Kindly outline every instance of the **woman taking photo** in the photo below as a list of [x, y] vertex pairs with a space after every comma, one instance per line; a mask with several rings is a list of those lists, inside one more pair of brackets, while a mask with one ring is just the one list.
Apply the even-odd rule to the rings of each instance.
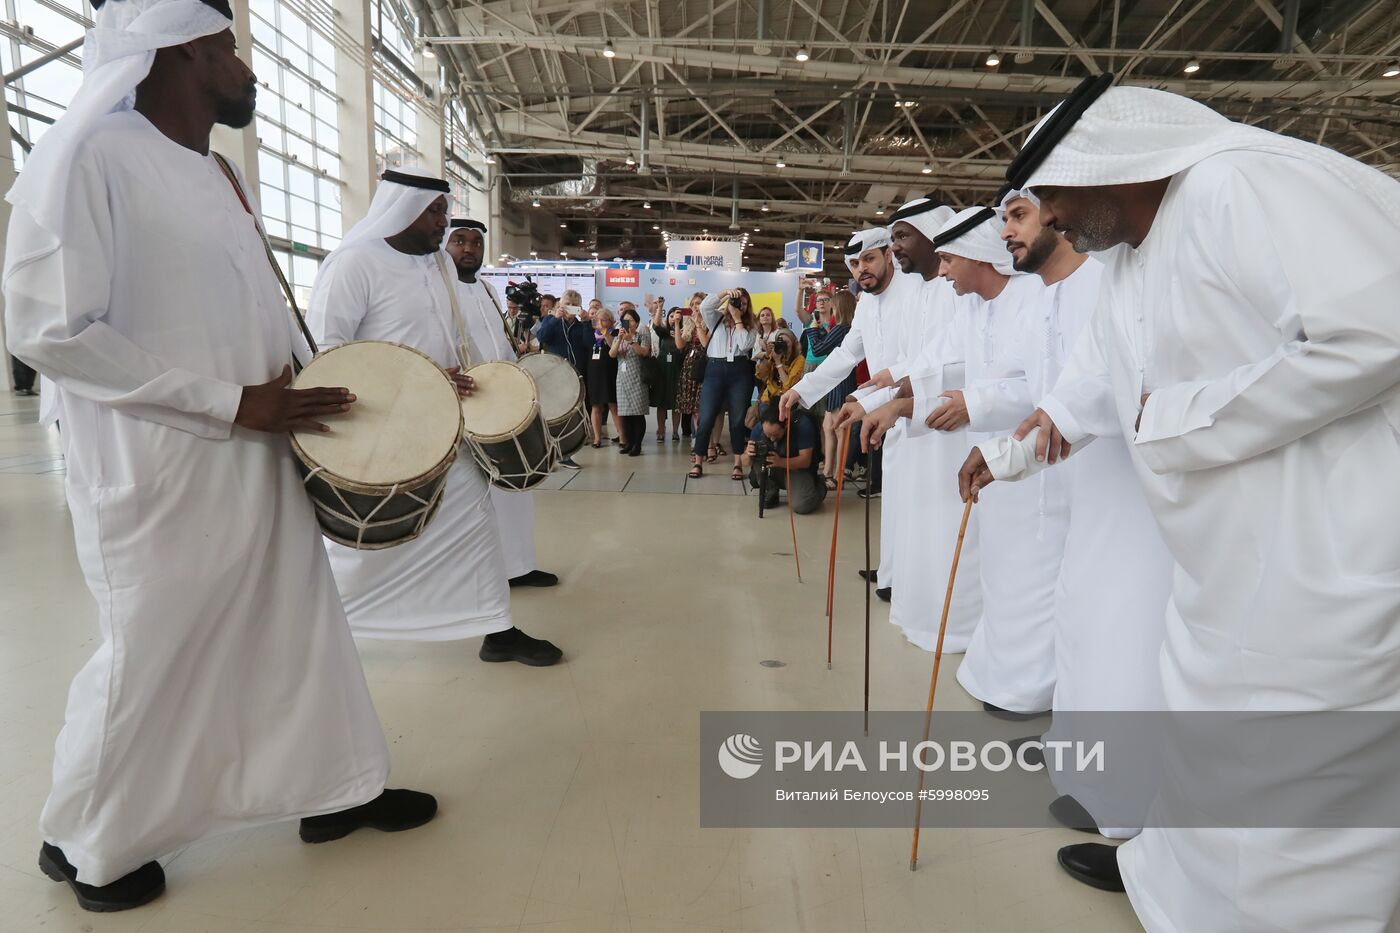
[[692, 436], [699, 410], [699, 402], [706, 361], [708, 334], [698, 313], [698, 307], [704, 297], [703, 293], [696, 293], [691, 299], [689, 308], [681, 310], [680, 326], [673, 335], [676, 348], [681, 354], [680, 379], [678, 390], [677, 406], [682, 416], [682, 436], [688, 439]]
[[779, 328], [774, 335], [767, 351], [756, 366], [756, 376], [760, 390], [760, 405], [779, 399], [782, 394], [797, 384], [804, 374], [805, 359], [798, 351], [796, 338], [790, 330]]
[[652, 401], [657, 410], [657, 444], [664, 444], [668, 411], [672, 413], [672, 443], [679, 442], [682, 413], [679, 406], [679, 394], [682, 368], [683, 352], [679, 347], [678, 340], [682, 317], [680, 308], [672, 308], [668, 313], [664, 313], [664, 303], [659, 299], [653, 312], [651, 328], [656, 338], [656, 356], [659, 363], [660, 374], [659, 393]]
[[642, 440], [646, 431], [646, 416], [649, 407], [647, 390], [643, 372], [643, 359], [651, 355], [650, 335], [642, 328], [638, 312], [629, 306], [621, 315], [621, 325], [608, 353], [616, 362], [616, 414], [622, 419], [622, 443], [619, 452], [633, 457], [641, 455]]
[[[836, 471], [844, 467], [837, 461], [838, 433], [835, 427], [836, 418], [846, 399], [858, 387], [854, 369], [845, 379], [831, 390], [823, 401], [825, 412], [822, 418], [822, 441], [825, 458], [821, 467], [827, 489], [836, 489]], [[840, 345], [850, 331], [857, 300], [846, 290], [842, 290], [835, 297], [823, 330], [812, 334], [809, 341], [809, 354], [823, 359]]]
[[776, 320], [771, 308], [765, 307], [757, 315], [757, 331], [752, 354], [756, 363], [765, 355], [778, 328]]
[[594, 341], [587, 367], [586, 392], [591, 411], [591, 419], [594, 441], [592, 447], [601, 448], [607, 436], [603, 432], [607, 413], [611, 411], [619, 438], [623, 435], [616, 402], [616, 386], [618, 362], [610, 351], [615, 332], [612, 312], [601, 307], [593, 313]]
[[730, 415], [730, 439], [735, 458], [731, 478], [740, 482], [745, 477], [739, 460], [748, 440], [741, 415], [746, 410], [754, 388], [754, 365], [752, 356], [756, 335], [756, 326], [750, 296], [744, 288], [726, 290], [705, 299], [700, 308], [703, 325], [709, 332], [706, 370], [701, 392], [700, 416], [693, 448], [693, 464], [689, 476], [696, 479], [703, 474], [702, 459], [706, 452], [705, 443], [716, 423], [722, 405], [727, 404]]

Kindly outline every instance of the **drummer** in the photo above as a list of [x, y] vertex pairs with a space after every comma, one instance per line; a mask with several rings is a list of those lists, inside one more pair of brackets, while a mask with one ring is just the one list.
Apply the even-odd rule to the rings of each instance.
[[[485, 636], [479, 655], [485, 661], [518, 661], [531, 666], [553, 665], [563, 653], [550, 642], [529, 637], [512, 625], [504, 559], [487, 481], [472, 457], [459, 456], [449, 470], [438, 514], [417, 540], [380, 550], [357, 550], [327, 541], [332, 566], [352, 629], [360, 637], [405, 640], [439, 641]], [[461, 394], [470, 394], [470, 379], [460, 373], [459, 342], [452, 301], [456, 270], [440, 249], [448, 221], [448, 182], [407, 169], [385, 172], [365, 218], [355, 225], [322, 264], [311, 299], [308, 323], [322, 349], [357, 340], [385, 340], [414, 347], [451, 372]], [[484, 359], [467, 338], [469, 359]]]
[[[512, 340], [501, 304], [491, 285], [476, 276], [484, 261], [486, 225], [478, 221], [469, 219], [453, 219], [445, 248], [456, 264], [459, 301], [470, 337], [477, 351], [472, 362], [499, 361], [516, 361], [519, 352], [529, 351]], [[511, 491], [492, 486], [490, 490], [510, 586], [553, 587], [560, 581], [557, 575], [538, 569], [534, 533], [534, 500], [531, 491]], [[566, 458], [565, 466], [578, 467]]]

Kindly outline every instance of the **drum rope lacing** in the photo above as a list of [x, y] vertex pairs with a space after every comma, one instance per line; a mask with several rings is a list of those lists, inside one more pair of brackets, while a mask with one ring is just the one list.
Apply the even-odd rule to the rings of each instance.
[[[401, 540], [410, 540], [420, 535], [442, 494], [446, 484], [438, 484], [430, 498], [424, 499], [415, 492], [406, 490], [402, 493], [421, 506], [403, 515], [383, 521], [374, 522], [377, 513], [399, 493], [401, 483], [394, 483], [367, 515], [360, 517], [338, 487], [328, 482], [322, 481], [336, 496], [344, 510], [340, 511], [314, 497], [312, 501], [316, 510], [356, 529], [355, 548], [364, 548], [364, 534], [373, 529], [417, 519], [414, 534]], [[326, 468], [318, 466], [309, 470], [303, 478], [304, 486]]]

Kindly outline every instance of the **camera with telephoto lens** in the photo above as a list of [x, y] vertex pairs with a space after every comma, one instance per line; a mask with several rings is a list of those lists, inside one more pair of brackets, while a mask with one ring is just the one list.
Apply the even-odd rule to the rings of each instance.
[[515, 303], [520, 310], [522, 317], [537, 319], [540, 314], [540, 297], [538, 287], [534, 282], [527, 280], [519, 283], [509, 283], [506, 288], [506, 296], [509, 301]]
[[772, 441], [765, 436], [752, 441], [754, 446], [753, 463], [761, 467], [765, 465], [769, 454], [778, 452], [774, 446]]

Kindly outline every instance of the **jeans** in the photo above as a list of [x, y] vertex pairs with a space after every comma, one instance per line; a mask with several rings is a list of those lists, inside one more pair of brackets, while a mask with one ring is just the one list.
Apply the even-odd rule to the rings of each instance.
[[736, 454], [741, 453], [747, 444], [748, 432], [744, 425], [744, 415], [748, 409], [754, 386], [754, 365], [751, 359], [737, 359], [731, 362], [724, 359], [709, 358], [701, 388], [699, 422], [694, 441], [693, 454], [702, 458], [706, 455], [710, 436], [722, 406], [727, 400], [729, 415], [731, 451]]

